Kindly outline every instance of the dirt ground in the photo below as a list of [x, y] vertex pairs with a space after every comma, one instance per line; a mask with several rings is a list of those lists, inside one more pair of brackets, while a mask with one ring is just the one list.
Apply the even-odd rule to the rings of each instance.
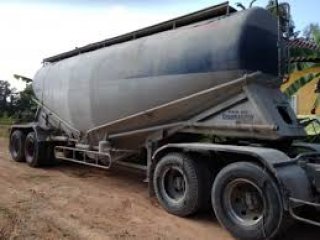
[[[202, 213], [190, 218], [181, 218], [168, 214], [158, 205], [156, 200], [148, 197], [146, 185], [143, 181], [143, 176], [120, 169], [116, 169], [109, 171], [103, 171], [71, 164], [63, 164], [57, 167], [45, 169], [33, 169], [22, 163], [16, 163], [11, 160], [7, 151], [7, 142], [0, 137], [0, 239], [19, 239], [24, 240], [33, 239], [73, 239], [77, 240], [86, 239], [124, 240], [128, 239], [151, 240], [190, 240], [232, 240], [233, 238], [220, 226], [212, 213]], [[319, 239], [320, 230], [314, 227], [298, 224], [288, 230], [285, 237], [280, 238], [284, 240], [297, 240], [303, 239], [314, 240]]]

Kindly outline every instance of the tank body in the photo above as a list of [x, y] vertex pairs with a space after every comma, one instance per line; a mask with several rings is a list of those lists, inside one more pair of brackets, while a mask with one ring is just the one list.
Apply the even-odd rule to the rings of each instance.
[[[112, 122], [209, 88], [221, 84], [226, 83], [247, 73], [258, 71], [277, 76], [278, 71], [277, 58], [277, 23], [275, 18], [266, 10], [259, 8], [253, 8], [219, 19], [213, 19], [111, 46], [65, 59], [57, 62], [45, 64], [37, 73], [34, 79], [33, 87], [37, 98], [62, 119], [80, 131], [85, 132], [95, 127]], [[140, 123], [139, 129], [144, 127], [144, 122]]]

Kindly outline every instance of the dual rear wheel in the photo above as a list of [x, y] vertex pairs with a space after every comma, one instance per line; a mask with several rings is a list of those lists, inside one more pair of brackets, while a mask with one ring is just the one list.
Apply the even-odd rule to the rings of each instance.
[[155, 168], [153, 182], [154, 190], [157, 198], [162, 206], [170, 213], [181, 216], [187, 216], [196, 212], [211, 198], [212, 207], [219, 221], [235, 238], [245, 240], [256, 240], [269, 239], [273, 238], [280, 229], [283, 221], [283, 211], [282, 200], [277, 185], [271, 176], [259, 166], [255, 164], [247, 162], [239, 162], [230, 164], [225, 167], [216, 175], [214, 181], [207, 173], [210, 169], [202, 165], [195, 159], [183, 153], [170, 153], [162, 158], [157, 164]]
[[9, 149], [12, 157], [14, 161], [19, 162], [27, 162], [28, 165], [32, 167], [38, 167], [50, 165], [53, 161], [53, 148], [48, 143], [44, 142], [39, 142], [34, 131], [29, 132], [26, 134], [20, 130], [14, 130], [11, 135], [9, 145]]

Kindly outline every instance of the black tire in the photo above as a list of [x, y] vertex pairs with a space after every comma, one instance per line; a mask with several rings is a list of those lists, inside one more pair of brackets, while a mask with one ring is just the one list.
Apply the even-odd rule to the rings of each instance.
[[170, 153], [162, 158], [157, 164], [154, 173], [153, 178], [154, 190], [157, 198], [160, 203], [169, 213], [180, 216], [187, 216], [192, 214], [199, 210], [203, 202], [204, 192], [202, 183], [201, 168], [190, 157], [184, 154], [176, 153]]
[[27, 135], [25, 143], [25, 155], [26, 161], [28, 165], [35, 168], [43, 166], [46, 166], [48, 160], [46, 159], [47, 151], [46, 144], [44, 143], [38, 142], [36, 136], [35, 132], [31, 132]]
[[217, 176], [214, 182], [211, 195], [213, 208], [215, 212], [216, 216], [219, 221], [235, 238], [243, 240], [260, 240], [271, 239], [277, 234], [281, 227], [284, 214], [281, 196], [275, 182], [269, 174], [260, 167], [254, 164], [246, 162], [237, 162], [229, 165], [222, 169]]
[[26, 136], [25, 135], [21, 130], [14, 130], [10, 137], [9, 148], [9, 150], [13, 160], [17, 162], [25, 162], [25, 158], [24, 149]]

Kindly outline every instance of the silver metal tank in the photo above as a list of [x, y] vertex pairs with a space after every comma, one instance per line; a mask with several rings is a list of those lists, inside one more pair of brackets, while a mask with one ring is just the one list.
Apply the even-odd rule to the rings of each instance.
[[[36, 96], [42, 103], [66, 122], [75, 128], [84, 133], [93, 128], [122, 119], [132, 115], [221, 84], [226, 83], [247, 73], [258, 71], [276, 76], [278, 72], [277, 31], [277, 21], [269, 12], [260, 8], [253, 8], [248, 10], [235, 13], [229, 16], [209, 20], [152, 35], [92, 51], [51, 63], [45, 63], [34, 77], [33, 86]], [[166, 118], [157, 120], [162, 123], [168, 121]], [[146, 123], [141, 121], [139, 128], [144, 127]], [[176, 118], [182, 118], [181, 113], [177, 113]], [[185, 110], [190, 113], [193, 109]], [[226, 92], [226, 97], [230, 93]]]

